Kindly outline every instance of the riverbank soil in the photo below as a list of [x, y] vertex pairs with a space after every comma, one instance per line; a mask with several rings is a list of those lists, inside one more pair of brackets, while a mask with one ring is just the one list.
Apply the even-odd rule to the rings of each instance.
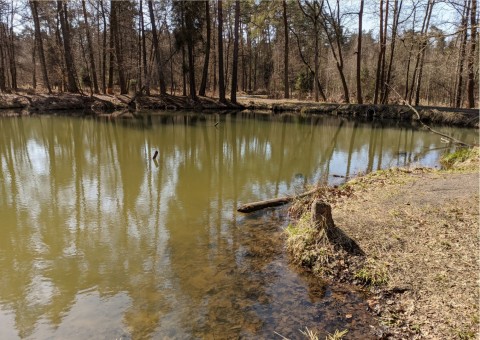
[[452, 165], [451, 170], [436, 170], [423, 168], [393, 169], [377, 172], [351, 181], [344, 186], [348, 189], [348, 195], [332, 204], [332, 213], [336, 226], [357, 242], [366, 255], [364, 271], [360, 273], [356, 267], [351, 274], [355, 281], [365, 277], [369, 268], [376, 268], [384, 274], [379, 285], [368, 285], [374, 296], [368, 301], [372, 312], [378, 316], [382, 327], [377, 332], [378, 337], [396, 339], [414, 338], [423, 339], [472, 339], [478, 336], [479, 324], [479, 191], [479, 154], [477, 146], [469, 160]]
[[156, 95], [149, 96], [137, 94], [133, 95], [106, 95], [96, 94], [91, 96], [84, 94], [62, 93], [51, 94], [27, 92], [18, 92], [10, 94], [0, 94], [0, 109], [2, 115], [21, 115], [49, 113], [63, 111], [67, 113], [73, 111], [79, 111], [83, 114], [110, 114], [115, 117], [132, 117], [134, 113], [144, 110], [165, 110], [169, 111], [184, 110], [224, 110], [241, 109], [241, 106], [229, 102], [223, 103], [219, 102], [217, 99], [205, 97], [198, 97], [195, 102], [188, 97], [167, 95]]
[[[197, 96], [195, 101], [189, 97], [168, 95], [154, 95], [148, 96], [142, 93], [123, 95], [96, 95], [65, 93], [48, 94], [24, 90], [20, 90], [15, 93], [0, 93], [0, 115], [5, 116], [57, 113], [84, 115], [98, 115], [112, 117], [130, 118], [143, 111], [153, 110], [158, 111], [169, 111], [184, 110], [226, 112], [234, 110], [262, 110], [274, 114], [289, 112], [296, 114], [324, 114], [372, 119], [391, 119], [403, 121], [413, 121], [419, 119], [408, 106], [400, 105], [388, 105], [321, 103], [291, 99], [270, 99], [259, 96], [248, 96], [239, 94], [238, 103], [227, 102], [223, 103], [215, 98]], [[479, 119], [478, 110], [453, 108], [420, 106], [416, 107], [423, 122], [479, 128]]]
[[[391, 104], [387, 105], [359, 104], [329, 103], [307, 101], [302, 101], [294, 99], [270, 99], [265, 96], [239, 96], [237, 101], [247, 109], [252, 110], [270, 111], [274, 113], [291, 112], [295, 112], [301, 114], [327, 114], [341, 116], [374, 119], [390, 119], [404, 121], [414, 121], [418, 119], [415, 113], [406, 105]], [[479, 128], [479, 120], [478, 109], [451, 108], [447, 107], [425, 106], [415, 107], [419, 113], [420, 117], [424, 123], [441, 124]]]

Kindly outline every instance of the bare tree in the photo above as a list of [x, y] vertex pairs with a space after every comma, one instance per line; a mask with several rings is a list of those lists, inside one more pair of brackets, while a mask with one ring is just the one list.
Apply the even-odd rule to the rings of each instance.
[[403, 0], [400, 1], [400, 4], [398, 4], [398, 0], [394, 0], [394, 8], [392, 28], [392, 34], [390, 46], [390, 55], [387, 74], [385, 82], [383, 84], [383, 88], [381, 101], [384, 105], [388, 103], [389, 89], [390, 89], [389, 85], [391, 80], [392, 74], [392, 68], [394, 57], [395, 48], [397, 32], [399, 20], [400, 15], [403, 2]]
[[467, 67], [468, 71], [468, 84], [467, 82], [468, 106], [470, 108], [475, 108], [475, 89], [474, 91], [475, 83], [474, 79], [475, 73], [474, 67], [476, 56], [476, 50], [477, 30], [476, 16], [477, 10], [477, 4], [476, 0], [471, 0], [470, 27], [471, 27], [470, 44], [470, 55], [468, 59], [468, 63]]
[[417, 84], [416, 88], [415, 99], [415, 105], [418, 106], [419, 104], [421, 86], [423, 71], [424, 62], [426, 50], [428, 42], [428, 38], [427, 34], [429, 26], [431, 16], [434, 4], [435, 4], [435, 0], [429, 0], [426, 11], [424, 25], [422, 28], [422, 40], [419, 68], [417, 80], [416, 84]]
[[234, 47], [233, 51], [232, 70], [232, 76], [231, 97], [231, 101], [236, 104], [236, 96], [238, 80], [237, 77], [238, 68], [239, 38], [239, 27], [240, 5], [240, 0], [235, 0], [235, 8], [234, 31]]
[[359, 15], [357, 46], [356, 59], [356, 77], [357, 99], [357, 104], [363, 104], [362, 92], [361, 75], [361, 63], [362, 41], [362, 37], [363, 33], [362, 30], [363, 14], [364, 4], [364, 0], [360, 0], [360, 4]]
[[211, 33], [210, 12], [210, 6], [208, 0], [205, 3], [205, 11], [206, 31], [206, 35], [205, 50], [204, 65], [203, 67], [201, 83], [199, 91], [199, 96], [205, 96], [208, 74], [209, 63], [210, 55]]
[[76, 93], [80, 91], [77, 85], [76, 76], [75, 66], [71, 48], [70, 39], [70, 34], [68, 26], [69, 25], [68, 20], [67, 3], [62, 1], [57, 1], [57, 13], [59, 17], [63, 39], [63, 44], [64, 54], [67, 76], [67, 88], [69, 92]]
[[225, 84], [223, 58], [223, 11], [222, 0], [217, 0], [217, 6], [218, 28], [217, 26], [218, 34], [218, 62], [219, 84], [218, 82], [219, 88], [219, 98], [220, 102], [226, 102], [225, 91]]
[[304, 16], [310, 20], [313, 25], [314, 52], [314, 91], [315, 101], [318, 102], [319, 100], [319, 41], [319, 34], [321, 23], [320, 24], [323, 7], [323, 0], [320, 1], [316, 0], [302, 4], [301, 0], [297, 0], [300, 9]]
[[282, 4], [283, 6], [283, 14], [284, 36], [284, 98], [287, 99], [289, 98], [289, 76], [288, 78], [289, 72], [289, 35], [288, 31], [287, 10], [287, 5], [286, 0], [283, 0]]
[[321, 24], [326, 34], [328, 42], [330, 46], [336, 65], [341, 81], [344, 93], [344, 99], [346, 103], [349, 103], [349, 92], [347, 83], [346, 78], [344, 72], [344, 65], [342, 49], [342, 40], [343, 36], [340, 15], [340, 1], [338, 0], [336, 2], [336, 11], [333, 11], [328, 0], [326, 1], [328, 12], [323, 11], [323, 20], [321, 20]]
[[95, 60], [94, 56], [92, 39], [90, 31], [90, 27], [88, 23], [88, 19], [86, 7], [85, 0], [82, 0], [82, 7], [84, 19], [86, 35], [87, 36], [87, 40], [89, 55], [89, 59], [91, 71], [91, 77], [93, 82], [94, 90], [95, 93], [99, 93], [99, 89], [98, 85], [96, 69], [95, 64]]
[[29, 2], [31, 10], [34, 23], [35, 39], [36, 47], [38, 51], [38, 55], [40, 60], [40, 64], [43, 78], [44, 86], [47, 90], [49, 94], [52, 93], [49, 80], [48, 75], [45, 57], [41, 32], [38, 11], [38, 1], [31, 1]]
[[157, 66], [157, 71], [159, 79], [160, 93], [162, 95], [166, 94], [166, 88], [163, 69], [162, 62], [158, 37], [156, 26], [154, 10], [153, 5], [153, 0], [148, 0], [148, 4], [150, 16], [152, 33], [152, 38], [155, 55], [156, 62]]

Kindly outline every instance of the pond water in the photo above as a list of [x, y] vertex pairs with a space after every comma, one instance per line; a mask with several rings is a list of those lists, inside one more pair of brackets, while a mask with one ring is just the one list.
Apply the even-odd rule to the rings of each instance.
[[[219, 115], [184, 114], [145, 116], [141, 119], [113, 121], [65, 117], [0, 118], [0, 317], [0, 339], [57, 339], [236, 338], [303, 338], [299, 330], [316, 329], [320, 335], [348, 328], [351, 338], [367, 337], [375, 320], [367, 313], [363, 294], [342, 285], [324, 283], [291, 267], [283, 248], [282, 228], [288, 223], [284, 210], [278, 209], [246, 215], [236, 212], [236, 207], [243, 203], [304, 191], [304, 185], [326, 180], [333, 184], [359, 173], [412, 162], [435, 166], [443, 145], [439, 136], [407, 126], [355, 122], [333, 117], [268, 116], [251, 113]], [[471, 141], [478, 136], [475, 130], [443, 129], [461, 140]], [[157, 160], [151, 160], [155, 150], [160, 151]]]

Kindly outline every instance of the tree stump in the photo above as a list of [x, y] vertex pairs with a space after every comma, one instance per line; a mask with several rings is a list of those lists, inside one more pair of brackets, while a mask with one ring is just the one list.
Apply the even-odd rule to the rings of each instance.
[[312, 214], [312, 221], [316, 228], [325, 230], [325, 232], [330, 231], [335, 227], [331, 211], [331, 206], [324, 202], [319, 200], [315, 200], [312, 204], [311, 208]]
[[363, 255], [365, 254], [358, 244], [334, 224], [331, 211], [331, 206], [327, 203], [317, 199], [313, 202], [311, 207], [312, 215], [312, 223], [321, 233], [320, 238], [322, 242], [329, 243], [334, 246], [340, 247], [350, 254]]

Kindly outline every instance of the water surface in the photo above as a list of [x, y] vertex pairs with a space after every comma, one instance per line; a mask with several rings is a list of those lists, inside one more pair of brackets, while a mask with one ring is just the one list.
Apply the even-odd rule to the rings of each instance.
[[[0, 339], [171, 338], [274, 338], [277, 333], [290, 338], [301, 338], [300, 329], [316, 329], [321, 334], [347, 328], [352, 339], [367, 336], [374, 321], [367, 313], [363, 295], [346, 287], [326, 284], [292, 269], [283, 250], [282, 228], [286, 223], [285, 212], [274, 210], [248, 215], [237, 213], [235, 208], [242, 203], [303, 191], [305, 185], [324, 180], [337, 183], [356, 173], [411, 163], [435, 165], [443, 146], [440, 137], [408, 126], [355, 122], [332, 117], [267, 116], [243, 113], [234, 115], [202, 115], [184, 114], [144, 117], [137, 120], [113, 121], [63, 117], [0, 118]], [[477, 136], [474, 130], [445, 129], [458, 138], [471, 142]], [[156, 161], [151, 160], [154, 150], [160, 151]]]

